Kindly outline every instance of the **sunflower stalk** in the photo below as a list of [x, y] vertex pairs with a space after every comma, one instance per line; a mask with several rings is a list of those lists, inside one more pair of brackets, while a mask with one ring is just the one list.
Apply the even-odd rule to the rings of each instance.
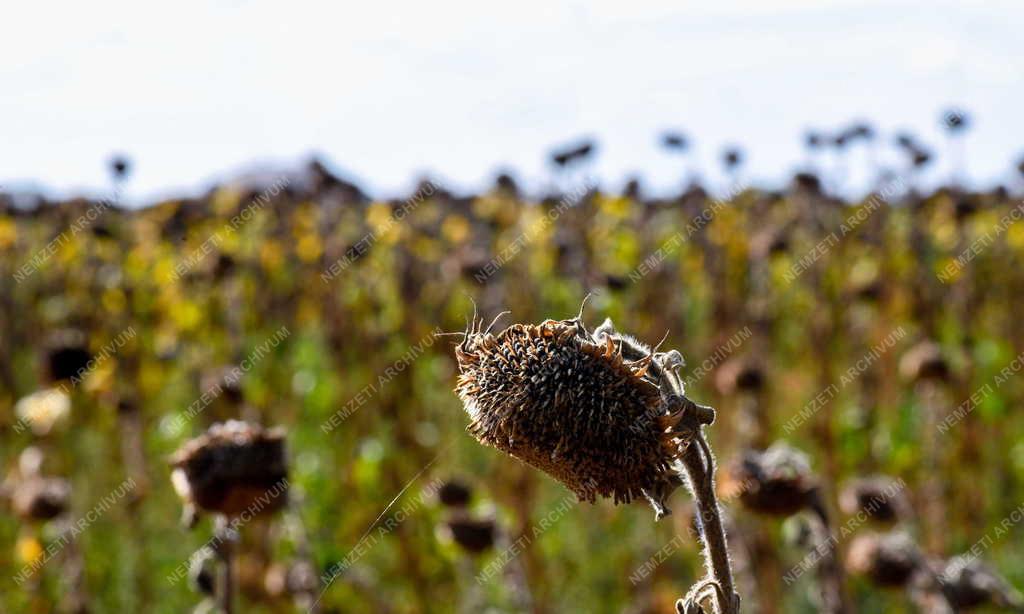
[[237, 539], [237, 533], [231, 526], [227, 518], [223, 515], [217, 515], [215, 522], [215, 540], [216, 545], [214, 549], [219, 562], [218, 578], [216, 586], [216, 599], [218, 608], [222, 614], [233, 614], [234, 572], [233, 568], [234, 550], [234, 543]]
[[817, 566], [821, 591], [821, 610], [827, 614], [847, 614], [848, 610], [846, 597], [843, 591], [844, 579], [842, 570], [838, 557], [838, 543], [832, 531], [825, 500], [821, 490], [816, 488], [809, 495], [809, 507], [812, 514], [812, 529], [815, 544], [813, 551], [822, 556]]
[[739, 614], [740, 599], [735, 589], [726, 535], [714, 483], [715, 458], [703, 434], [703, 426], [713, 422], [715, 416], [712, 408], [696, 404], [684, 396], [683, 386], [673, 365], [662, 362], [661, 385], [669, 390], [662, 390], [663, 394], [670, 393], [681, 398], [683, 402], [682, 419], [672, 430], [681, 435], [686, 448], [675, 468], [693, 496], [697, 511], [697, 527], [704, 545], [703, 552], [707, 577], [693, 586], [687, 596], [677, 602], [677, 611], [681, 614], [698, 614], [703, 612], [702, 602], [712, 601], [714, 614]]
[[[694, 587], [685, 599], [676, 605], [680, 613], [687, 613], [686, 607], [692, 607], [713, 594], [716, 604], [714, 612], [718, 614], [737, 614], [739, 610], [739, 597], [734, 588], [734, 581], [728, 551], [727, 540], [714, 487], [714, 459], [702, 433], [698, 432], [682, 457], [682, 468], [698, 511], [698, 526], [704, 546], [703, 552], [708, 577]], [[713, 588], [712, 592], [701, 587], [706, 584]]]

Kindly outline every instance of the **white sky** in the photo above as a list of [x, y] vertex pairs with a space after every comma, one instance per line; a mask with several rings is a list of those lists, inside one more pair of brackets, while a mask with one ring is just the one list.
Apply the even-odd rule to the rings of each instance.
[[746, 145], [749, 177], [769, 183], [781, 181], [804, 159], [800, 138], [805, 126], [836, 127], [858, 117], [872, 120], [886, 133], [909, 127], [937, 149], [944, 145], [938, 126], [939, 113], [950, 104], [963, 105], [976, 117], [967, 142], [970, 176], [982, 184], [1009, 180], [1011, 163], [1024, 154], [1024, 2], [995, 0], [971, 2], [736, 1], [702, 4], [681, 2], [456, 2], [402, 3], [368, 0], [336, 3], [185, 0], [169, 3], [97, 1], [80, 3], [8, 2], [0, 43], [0, 185], [38, 183], [60, 193], [107, 187], [105, 160], [114, 151], [128, 152], [137, 163], [129, 191], [136, 198], [195, 190], [254, 162], [294, 163], [316, 150], [375, 195], [394, 195], [428, 172], [457, 189], [479, 187], [501, 166], [512, 168], [530, 185], [540, 186], [549, 175], [544, 155], [555, 144], [592, 134], [602, 143], [594, 170], [612, 188], [636, 171], [656, 190], [680, 184], [679, 164], [658, 148], [656, 135], [667, 126], [688, 132], [711, 179], [720, 180], [717, 155], [726, 142]]

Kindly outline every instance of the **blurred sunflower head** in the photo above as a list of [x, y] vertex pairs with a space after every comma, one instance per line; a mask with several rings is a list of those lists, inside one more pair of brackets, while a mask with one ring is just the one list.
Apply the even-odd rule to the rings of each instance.
[[459, 480], [454, 479], [448, 481], [441, 485], [437, 492], [438, 500], [443, 506], [453, 508], [462, 508], [468, 505], [472, 497], [472, 487]]
[[912, 382], [930, 381], [946, 381], [950, 376], [950, 369], [939, 345], [932, 340], [926, 340], [919, 343], [904, 353], [899, 362], [899, 371], [904, 378]]
[[457, 514], [445, 523], [445, 528], [450, 538], [464, 550], [471, 554], [479, 554], [493, 547], [496, 540], [497, 530], [495, 521], [491, 519], [474, 519], [464, 514]]
[[1007, 581], [988, 565], [973, 555], [967, 554], [954, 557], [946, 563], [939, 577], [945, 589], [945, 593], [955, 607], [966, 610], [989, 605], [1019, 611], [1024, 605], [1024, 599]]
[[852, 541], [848, 550], [846, 565], [851, 573], [864, 576], [880, 587], [900, 587], [906, 585], [922, 563], [922, 556], [917, 546], [907, 534], [902, 532], [891, 532], [886, 534], [868, 533], [856, 536]]
[[175, 489], [185, 502], [187, 512], [191, 505], [208, 512], [223, 514], [230, 517], [265, 515], [281, 509], [287, 502], [288, 481], [283, 429], [265, 429], [258, 425], [234, 420], [212, 425], [206, 433], [185, 443], [171, 458], [173, 469], [171, 478]]
[[731, 359], [722, 365], [715, 376], [716, 387], [722, 395], [729, 396], [739, 392], [754, 394], [763, 389], [765, 382], [765, 375], [763, 367], [757, 360], [742, 357]]
[[56, 477], [46, 477], [36, 475], [22, 480], [15, 486], [11, 495], [11, 504], [16, 514], [24, 520], [50, 520], [64, 513], [68, 509], [70, 504], [71, 486], [68, 480]]
[[47, 375], [50, 380], [55, 382], [75, 378], [81, 378], [93, 357], [89, 350], [86, 335], [80, 331], [69, 329], [55, 332], [48, 340], [45, 358]]
[[764, 451], [747, 450], [740, 457], [723, 468], [721, 488], [723, 498], [737, 498], [746, 508], [758, 513], [777, 516], [789, 516], [805, 509], [812, 503], [819, 485], [811, 470], [809, 460], [805, 454], [779, 441]]
[[864, 514], [868, 518], [879, 523], [890, 523], [909, 519], [911, 514], [910, 507], [903, 491], [903, 483], [887, 476], [872, 476], [856, 479], [845, 486], [840, 495], [839, 502], [841, 510], [848, 515]]

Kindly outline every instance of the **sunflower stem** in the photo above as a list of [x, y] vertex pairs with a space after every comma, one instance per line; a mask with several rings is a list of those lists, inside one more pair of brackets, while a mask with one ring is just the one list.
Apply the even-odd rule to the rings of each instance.
[[233, 600], [234, 584], [233, 579], [234, 533], [226, 517], [218, 515], [216, 519], [215, 540], [218, 545], [214, 549], [220, 562], [216, 592], [217, 605], [222, 614], [233, 614]]
[[[698, 509], [698, 525], [704, 544], [703, 552], [708, 577], [716, 583], [721, 590], [716, 592], [717, 614], [738, 614], [740, 599], [734, 588], [734, 581], [729, 558], [726, 536], [714, 487], [714, 459], [700, 429], [693, 438], [682, 457], [683, 470]], [[723, 603], [723, 596], [727, 602]]]
[[827, 614], [847, 614], [849, 610], [843, 588], [844, 581], [842, 568], [838, 559], [838, 543], [832, 532], [828, 512], [823, 494], [818, 488], [810, 496], [809, 506], [812, 513], [812, 530], [815, 537], [814, 550], [821, 558], [818, 564], [818, 573], [821, 586], [821, 610]]

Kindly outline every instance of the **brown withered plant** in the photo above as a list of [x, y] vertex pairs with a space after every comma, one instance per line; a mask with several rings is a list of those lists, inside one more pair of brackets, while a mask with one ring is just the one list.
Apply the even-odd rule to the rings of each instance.
[[782, 442], [777, 442], [765, 450], [746, 450], [741, 456], [725, 466], [723, 472], [722, 493], [725, 498], [737, 498], [744, 507], [757, 514], [782, 518], [806, 512], [810, 515], [810, 525], [813, 542], [812, 552], [818, 560], [816, 565], [820, 586], [820, 611], [829, 614], [847, 614], [849, 608], [843, 588], [844, 579], [837, 555], [836, 542], [820, 479], [812, 472], [809, 459], [806, 454]]
[[617, 331], [609, 319], [592, 332], [587, 330], [581, 315], [569, 320], [546, 320], [539, 324], [514, 324], [496, 334], [491, 331], [498, 318], [485, 330], [475, 315], [455, 350], [460, 372], [456, 390], [471, 420], [468, 430], [475, 438], [549, 474], [586, 501], [594, 503], [599, 495], [625, 504], [643, 495], [653, 505], [657, 519], [668, 513], [667, 498], [679, 485], [686, 484], [694, 497], [699, 514], [707, 573], [677, 604], [678, 611], [688, 614], [711, 611], [721, 614], [737, 614], [740, 598], [735, 591], [726, 540], [714, 486], [714, 457], [702, 429], [714, 421], [714, 409], [696, 404], [686, 397], [678, 370], [684, 363], [679, 351], [661, 352]]
[[233, 612], [234, 574], [234, 552], [239, 536], [240, 523], [253, 517], [269, 515], [287, 506], [289, 486], [284, 430], [278, 428], [266, 429], [259, 425], [236, 420], [215, 423], [203, 434], [185, 443], [170, 459], [172, 467], [171, 482], [184, 503], [184, 523], [190, 528], [195, 526], [199, 512], [214, 514], [215, 531], [211, 549], [221, 564], [215, 587], [218, 608], [226, 614]]

